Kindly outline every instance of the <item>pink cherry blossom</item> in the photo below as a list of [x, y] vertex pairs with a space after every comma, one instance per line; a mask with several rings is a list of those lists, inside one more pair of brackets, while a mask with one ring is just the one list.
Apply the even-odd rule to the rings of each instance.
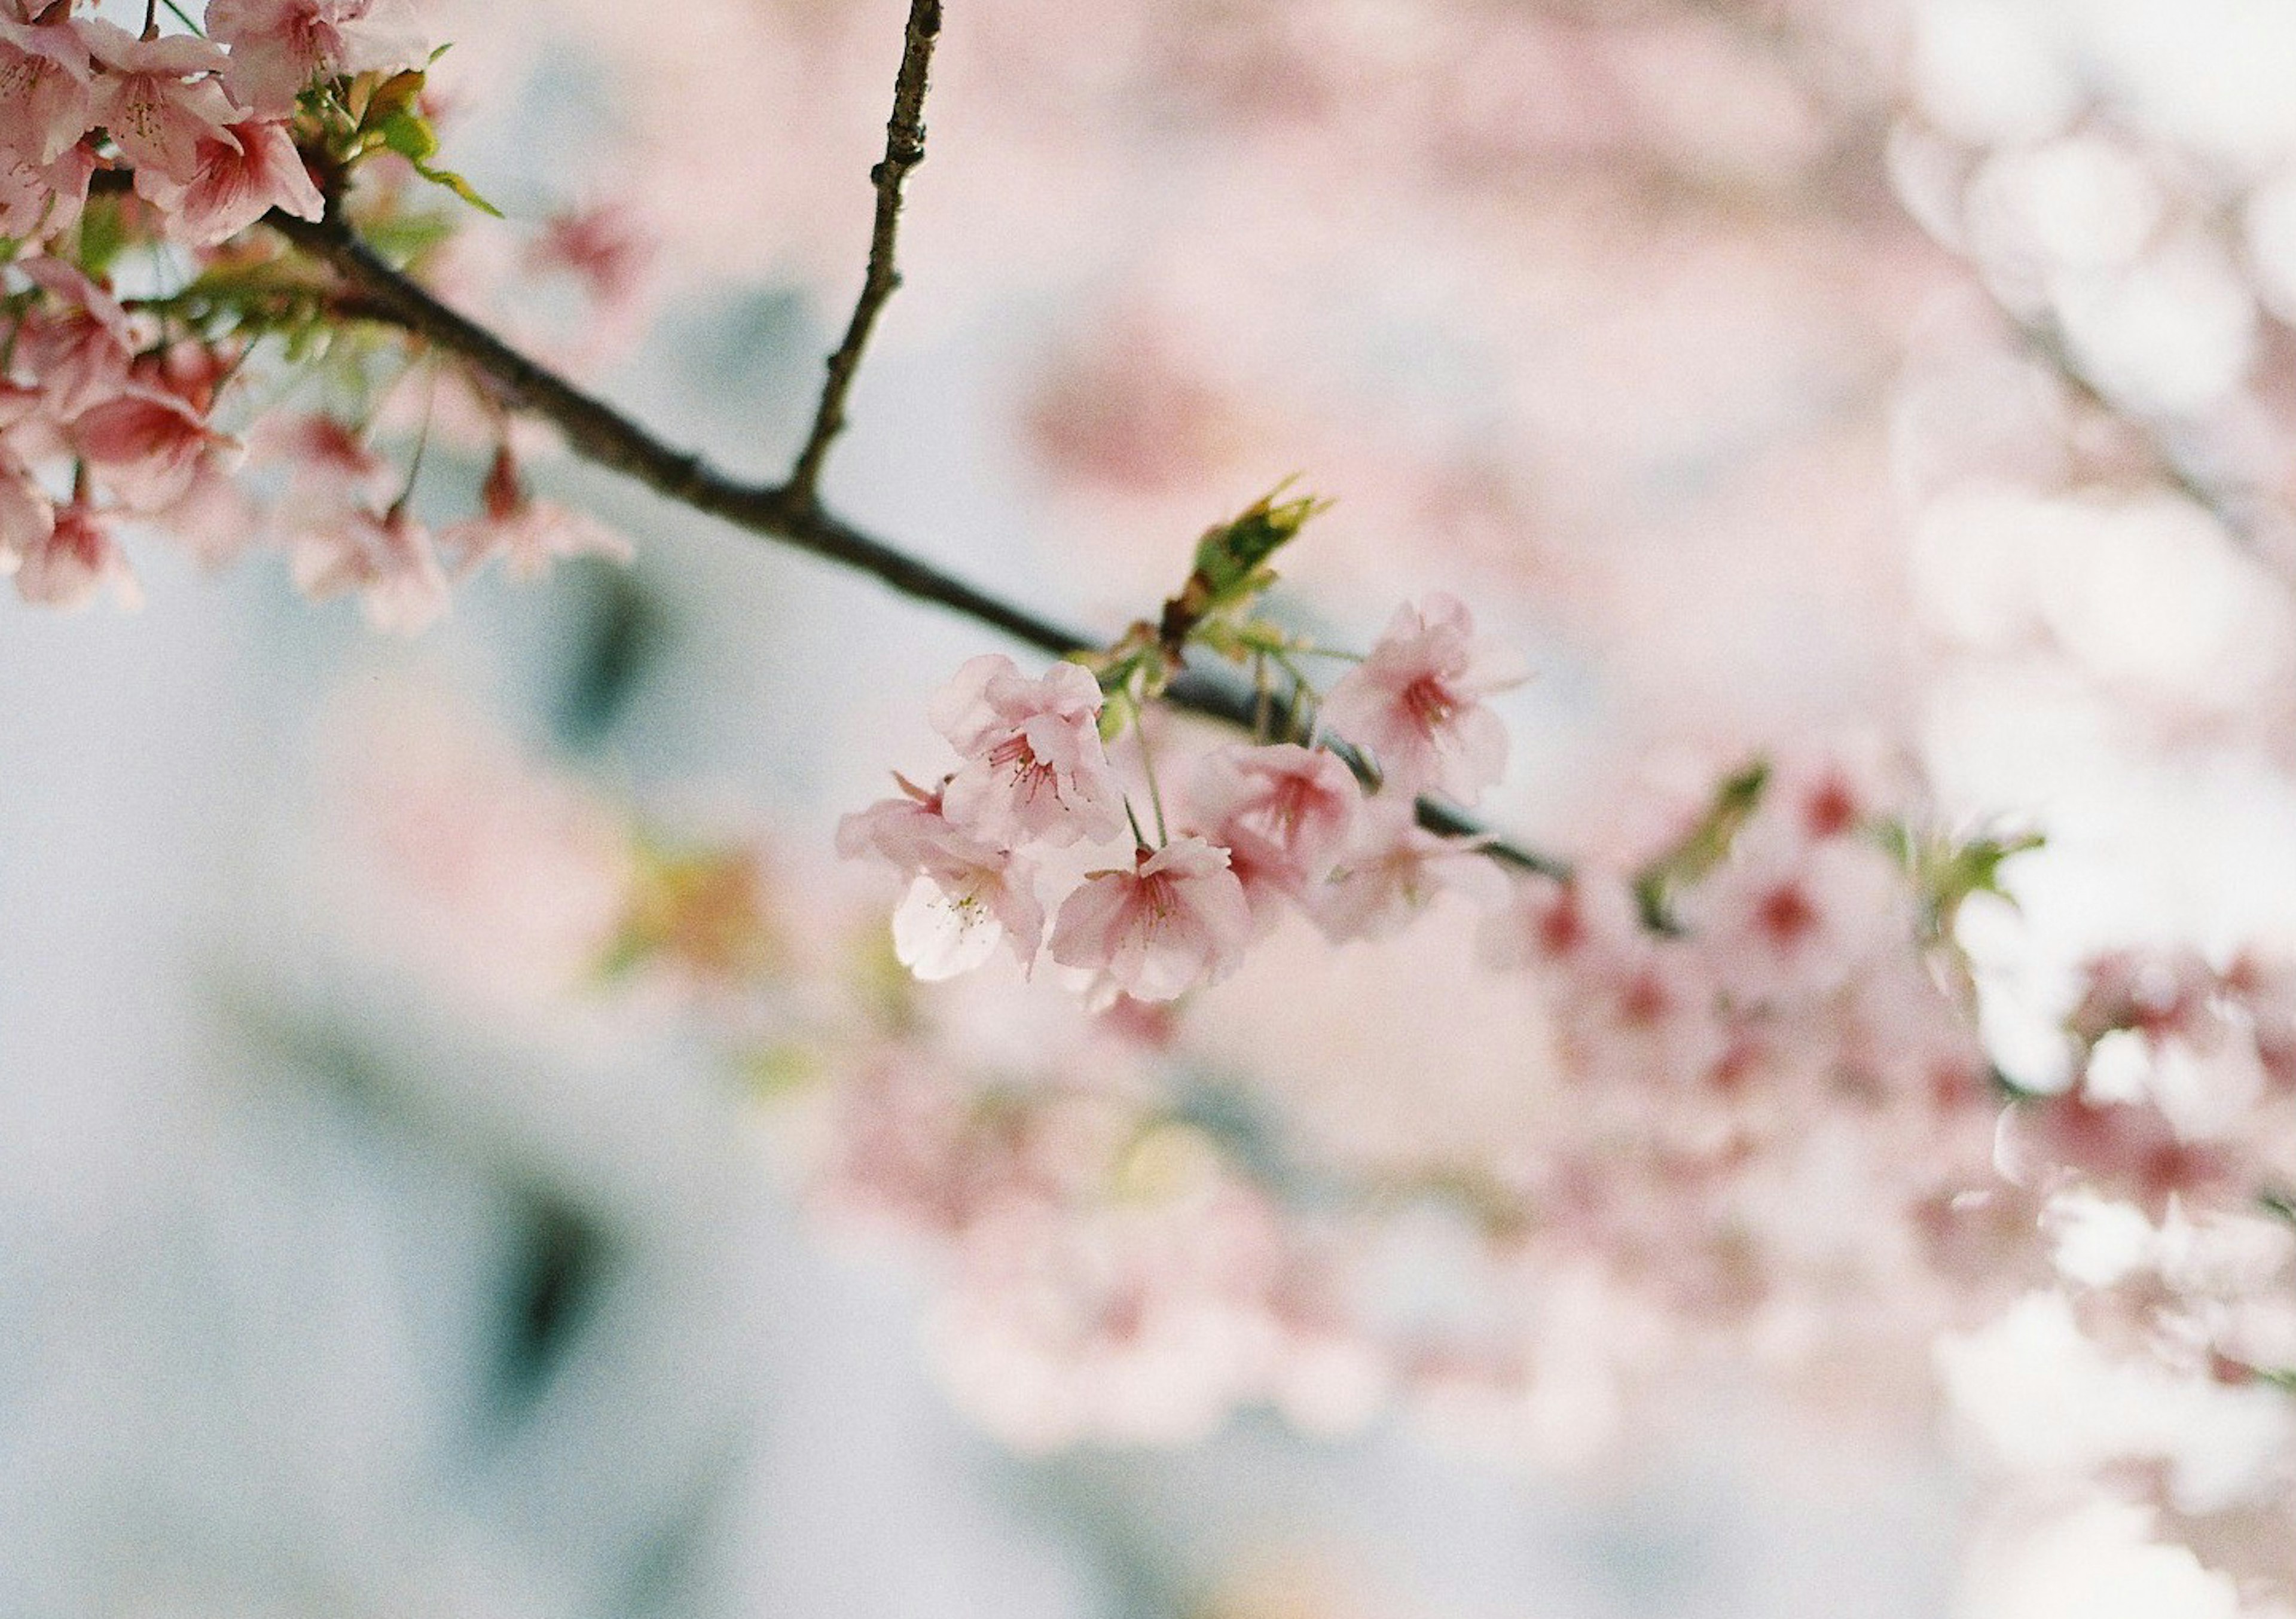
[[428, 532], [398, 504], [381, 514], [365, 508], [351, 509], [332, 526], [299, 534], [291, 543], [291, 567], [297, 587], [316, 601], [357, 591], [368, 622], [377, 628], [412, 635], [429, 626], [447, 611], [450, 601], [449, 585]]
[[169, 235], [193, 245], [212, 245], [237, 233], [273, 209], [313, 221], [323, 215], [325, 205], [284, 125], [275, 121], [241, 121], [200, 139], [193, 176], [182, 182], [160, 170], [138, 171], [135, 189], [168, 217]]
[[1064, 966], [1094, 970], [1111, 986], [1143, 1002], [1163, 1002], [1223, 977], [1238, 964], [1254, 928], [1242, 886], [1229, 867], [1228, 851], [1192, 835], [1175, 839], [1159, 850], [1137, 849], [1133, 869], [1093, 872], [1063, 904], [1054, 922], [1051, 943], [1053, 960]]
[[1095, 677], [1076, 664], [1058, 663], [1038, 679], [1029, 680], [1002, 655], [989, 654], [969, 660], [932, 701], [931, 721], [965, 760], [943, 791], [947, 817], [989, 842], [1008, 846], [1026, 839], [1060, 845], [1111, 839], [1124, 830], [1123, 799], [1096, 728], [1103, 697]]
[[1894, 864], [1879, 847], [1836, 838], [1815, 845], [1802, 843], [1799, 830], [1766, 823], [1742, 836], [1734, 859], [1685, 895], [1679, 907], [1687, 927], [1705, 943], [1731, 995], [1746, 1004], [1776, 1003], [1829, 993], [1842, 985], [1874, 953], [1894, 944], [1903, 949], [1910, 936], [1902, 878]]
[[53, 416], [66, 420], [126, 388], [137, 339], [129, 317], [115, 298], [72, 265], [53, 258], [39, 255], [16, 266], [62, 307], [38, 309], [28, 316], [17, 337], [17, 353], [47, 397]]
[[1328, 876], [1354, 834], [1363, 803], [1360, 788], [1346, 765], [1329, 751], [1284, 745], [1222, 748], [1205, 756], [1194, 774], [1190, 798], [1196, 820], [1210, 840], [1228, 848], [1234, 871], [1263, 927], [1273, 922], [1277, 901], [1300, 902]]
[[459, 579], [474, 571], [491, 558], [501, 557], [507, 576], [522, 584], [545, 578], [556, 562], [593, 556], [614, 562], [627, 562], [635, 553], [630, 541], [586, 514], [552, 501], [533, 499], [500, 519], [480, 516], [457, 521], [440, 530], [439, 544], [453, 575]]
[[83, 413], [71, 426], [71, 442], [94, 473], [125, 506], [136, 511], [157, 511], [182, 499], [203, 472], [212, 477], [237, 462], [239, 442], [210, 429], [181, 397], [167, 389], [135, 385]]
[[506, 444], [498, 449], [481, 489], [481, 512], [442, 529], [439, 541], [451, 574], [459, 581], [492, 557], [499, 555], [510, 577], [521, 583], [545, 577], [556, 561], [590, 555], [626, 563], [634, 552], [629, 542], [585, 513], [531, 495], [525, 487], [514, 456]]
[[1621, 949], [1583, 962], [1558, 985], [1557, 1010], [1576, 1073], [1589, 1083], [1685, 1088], [1705, 1079], [1724, 1058], [1729, 1041], [1717, 1010], [1713, 975], [1695, 951], [1672, 941], [1642, 938]]
[[1997, 1157], [2002, 1173], [2013, 1182], [2049, 1190], [2070, 1180], [2083, 1182], [2159, 1216], [2171, 1198], [2194, 1198], [2241, 1194], [2248, 1190], [2240, 1180], [2241, 1155], [2222, 1141], [2185, 1140], [2155, 1108], [2137, 1102], [2100, 1101], [2076, 1091], [2012, 1105], [2002, 1119]]
[[228, 467], [236, 456], [217, 453], [201, 456], [188, 487], [157, 515], [168, 537], [207, 571], [217, 571], [242, 557], [265, 537], [266, 513]]
[[1385, 779], [1402, 790], [1434, 789], [1470, 804], [1504, 774], [1508, 746], [1503, 724], [1481, 699], [1521, 682], [1522, 674], [1512, 653], [1475, 634], [1466, 606], [1446, 593], [1430, 595], [1420, 606], [1399, 608], [1368, 658], [1338, 682], [1324, 708], [1324, 722], [1341, 735], [1371, 752]]
[[1613, 874], [1581, 870], [1566, 880], [1537, 873], [1514, 880], [1505, 904], [1485, 918], [1479, 933], [1479, 953], [1486, 965], [1496, 970], [1583, 966], [1626, 949], [1639, 939], [1644, 930], [1627, 883]]
[[18, 594], [27, 602], [70, 611], [89, 604], [106, 583], [111, 583], [121, 605], [132, 609], [142, 605], [142, 592], [106, 520], [83, 503], [77, 500], [55, 511], [49, 531], [21, 549], [13, 576]]
[[1354, 844], [1344, 853], [1331, 879], [1312, 895], [1311, 914], [1326, 936], [1335, 942], [1386, 937], [1399, 930], [1444, 891], [1457, 891], [1483, 907], [1496, 907], [1506, 900], [1506, 879], [1483, 853], [1472, 845], [1431, 833], [1413, 822], [1409, 801], [1392, 803], [1383, 797], [1368, 805]]
[[1886, 800], [1884, 771], [1879, 761], [1853, 755], [1822, 754], [1812, 756], [1789, 756], [1774, 763], [1764, 797], [1805, 839], [1814, 842], [1854, 835]]
[[591, 299], [608, 309], [627, 305], [640, 297], [658, 246], [627, 204], [607, 203], [552, 214], [524, 253], [526, 262], [537, 270], [562, 272], [578, 279]]
[[0, 149], [0, 235], [28, 243], [41, 243], [70, 229], [79, 220], [97, 160], [92, 147], [84, 143], [71, 146], [50, 163], [41, 165], [13, 152]]
[[0, 15], [0, 151], [12, 153], [35, 168], [50, 165], [92, 127], [91, 61], [87, 46], [66, 13], [59, 12], [53, 21], [26, 24]]
[[350, 429], [331, 415], [316, 414], [266, 418], [251, 437], [251, 452], [259, 464], [284, 466], [290, 479], [279, 503], [279, 519], [288, 527], [325, 527], [348, 507], [380, 504], [390, 497], [396, 480], [392, 468]]
[[423, 35], [405, 0], [209, 0], [206, 13], [207, 34], [231, 48], [226, 79], [235, 98], [258, 115], [275, 118], [291, 112], [301, 91], [316, 78], [421, 68], [429, 57]]
[[184, 35], [164, 35], [146, 41], [102, 19], [92, 19], [79, 24], [99, 72], [94, 83], [92, 114], [139, 172], [148, 168], [186, 185], [197, 177], [201, 143], [217, 138], [239, 115], [216, 78], [227, 65], [224, 52], [210, 41]]
[[939, 980], [970, 970], [984, 962], [1000, 943], [1008, 943], [1024, 967], [1032, 962], [1044, 936], [1044, 913], [1033, 889], [1033, 871], [1026, 862], [968, 833], [944, 817], [940, 797], [900, 780], [903, 794], [843, 818], [837, 832], [837, 848], [844, 858], [874, 857], [914, 878], [893, 923], [896, 955], [920, 980]]

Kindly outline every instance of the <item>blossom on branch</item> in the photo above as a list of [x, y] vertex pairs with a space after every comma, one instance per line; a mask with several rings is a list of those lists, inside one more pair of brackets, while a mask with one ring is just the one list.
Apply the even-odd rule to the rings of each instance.
[[1456, 891], [1484, 908], [1495, 907], [1505, 899], [1506, 879], [1474, 845], [1433, 833], [1414, 823], [1411, 801], [1392, 802], [1383, 793], [1362, 819], [1356, 839], [1344, 853], [1331, 879], [1314, 893], [1309, 914], [1332, 942], [1389, 937], [1405, 927], [1445, 891]]
[[184, 185], [197, 177], [202, 143], [217, 138], [240, 115], [218, 80], [228, 62], [224, 51], [209, 41], [179, 34], [143, 39], [102, 19], [90, 19], [78, 25], [99, 72], [93, 96], [93, 115], [137, 171], [152, 170]]
[[921, 980], [934, 981], [966, 972], [986, 961], [1000, 943], [1009, 944], [1024, 969], [1033, 961], [1044, 934], [1044, 912], [1035, 896], [1029, 863], [953, 824], [942, 812], [943, 793], [926, 791], [897, 776], [904, 793], [843, 818], [837, 831], [837, 852], [847, 859], [874, 857], [914, 879], [893, 920], [896, 957]]
[[1111, 839], [1124, 829], [1122, 800], [1097, 729], [1103, 695], [1094, 676], [1075, 664], [1058, 663], [1038, 680], [1023, 677], [1007, 657], [991, 654], [970, 660], [932, 701], [931, 721], [965, 760], [943, 790], [947, 818], [994, 845], [1031, 840], [1061, 846]]
[[1360, 787], [1343, 762], [1328, 751], [1281, 743], [1271, 747], [1225, 747], [1206, 756], [1196, 769], [1190, 797], [1194, 814], [1209, 839], [1229, 849], [1230, 863], [1261, 927], [1272, 926], [1280, 903], [1305, 904], [1315, 887], [1327, 879], [1355, 832], [1364, 806]]
[[[142, 592], [104, 517], [77, 499], [56, 510], [45, 535], [34, 529], [28, 543], [15, 547], [13, 572], [17, 593], [27, 602], [69, 610], [87, 605], [108, 582], [124, 607], [140, 607]], [[20, 498], [18, 518], [31, 516]]]
[[201, 478], [218, 476], [236, 461], [240, 447], [237, 441], [209, 428], [192, 405], [172, 391], [136, 384], [83, 413], [71, 426], [72, 443], [91, 469], [127, 508], [143, 512], [158, 511], [180, 501]]
[[526, 487], [514, 454], [506, 443], [498, 447], [480, 491], [481, 509], [478, 514], [447, 526], [438, 537], [450, 572], [458, 582], [495, 556], [500, 557], [511, 579], [528, 584], [545, 576], [556, 561], [590, 555], [624, 563], [634, 554], [628, 541], [584, 513], [552, 502], [536, 499]]
[[449, 585], [428, 531], [411, 517], [401, 501], [384, 512], [355, 507], [331, 527], [305, 532], [293, 542], [291, 560], [295, 585], [314, 601], [324, 601], [352, 591], [358, 593], [366, 620], [376, 628], [407, 634], [418, 633], [447, 612], [450, 599]]
[[272, 209], [311, 221], [321, 217], [325, 205], [285, 127], [279, 122], [248, 120], [230, 125], [200, 139], [193, 175], [186, 181], [175, 180], [162, 171], [138, 172], [137, 192], [172, 219], [172, 233], [187, 243], [202, 246], [218, 243], [255, 223]]
[[28, 368], [53, 419], [70, 419], [127, 387], [130, 364], [139, 345], [139, 333], [118, 298], [77, 267], [57, 258], [39, 255], [17, 266], [53, 301], [27, 315], [18, 335], [17, 355]]
[[1456, 598], [1439, 593], [1398, 609], [1368, 658], [1336, 683], [1324, 707], [1323, 719], [1332, 730], [1374, 755], [1383, 778], [1405, 791], [1433, 789], [1471, 805], [1503, 775], [1508, 751], [1505, 727], [1482, 699], [1520, 683], [1525, 675], [1519, 660], [1499, 644], [1475, 635], [1469, 609]]
[[90, 182], [97, 165], [96, 156], [84, 142], [71, 146], [52, 162], [43, 164], [0, 148], [0, 234], [27, 243], [38, 243], [73, 228], [84, 211]]
[[421, 68], [429, 57], [424, 37], [405, 0], [210, 0], [205, 15], [209, 36], [231, 48], [226, 79], [235, 99], [251, 111], [265, 117], [283, 116], [293, 110], [298, 95], [316, 78]]
[[35, 168], [52, 164], [83, 136], [94, 124], [92, 88], [93, 67], [87, 44], [63, 12], [48, 20], [28, 22], [0, 15], [0, 153], [12, 154]]
[[1253, 933], [1252, 917], [1242, 886], [1229, 867], [1229, 852], [1196, 837], [1183, 837], [1159, 849], [1137, 848], [1132, 869], [1093, 872], [1062, 907], [1054, 921], [1050, 953], [1060, 965], [1094, 971], [1104, 986], [1144, 1002], [1165, 1002], [1223, 977], [1237, 965]]

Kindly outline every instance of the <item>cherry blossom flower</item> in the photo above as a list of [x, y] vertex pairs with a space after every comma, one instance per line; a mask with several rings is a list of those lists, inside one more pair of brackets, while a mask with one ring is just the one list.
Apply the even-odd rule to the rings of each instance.
[[1734, 858], [1684, 895], [1679, 907], [1685, 924], [1704, 941], [1729, 993], [1746, 1003], [1773, 1003], [1825, 994], [1841, 986], [1871, 954], [1894, 942], [1903, 947], [1911, 936], [1903, 881], [1896, 866], [1880, 848], [1837, 838], [1807, 846], [1795, 830], [1766, 823], [1742, 834]]
[[410, 6], [402, 0], [209, 0], [206, 13], [207, 34], [231, 48], [226, 80], [236, 100], [260, 117], [281, 117], [291, 111], [301, 91], [316, 78], [421, 68], [428, 61], [428, 47]]
[[216, 78], [228, 66], [225, 53], [210, 41], [186, 35], [163, 35], [146, 41], [101, 18], [78, 24], [100, 72], [94, 82], [92, 114], [137, 170], [152, 169], [186, 185], [198, 176], [202, 142], [217, 139], [239, 115]]
[[1177, 838], [1160, 849], [1138, 848], [1133, 869], [1095, 871], [1063, 904], [1054, 922], [1051, 942], [1052, 959], [1064, 966], [1094, 970], [1108, 985], [1143, 1002], [1171, 1001], [1188, 990], [1222, 978], [1238, 964], [1253, 932], [1253, 920], [1242, 885], [1229, 867], [1228, 852], [1196, 836]]
[[1231, 865], [1263, 928], [1274, 923], [1276, 901], [1303, 902], [1311, 887], [1326, 879], [1355, 832], [1362, 805], [1361, 789], [1346, 765], [1330, 751], [1284, 744], [1267, 747], [1228, 747], [1207, 755], [1196, 770], [1190, 797], [1195, 814], [1209, 839], [1229, 849]]
[[1024, 967], [1032, 962], [1044, 936], [1044, 910], [1034, 895], [1034, 871], [1026, 862], [950, 822], [942, 813], [940, 797], [897, 777], [904, 793], [843, 818], [837, 831], [837, 850], [844, 858], [874, 857], [914, 878], [892, 922], [896, 957], [919, 978], [932, 982], [968, 971], [986, 961], [1000, 943], [1008, 943]]
[[342, 422], [323, 413], [286, 418], [272, 417], [258, 425], [252, 437], [251, 452], [260, 463], [283, 465], [289, 473], [288, 486], [279, 503], [279, 519], [289, 527], [324, 527], [334, 521], [348, 507], [380, 504], [390, 497], [396, 482], [391, 466]]
[[1428, 831], [1414, 822], [1409, 801], [1389, 804], [1384, 796], [1368, 805], [1355, 842], [1342, 856], [1332, 879], [1312, 895], [1311, 914], [1326, 936], [1335, 942], [1386, 937], [1398, 931], [1444, 891], [1458, 891], [1480, 905], [1496, 908], [1506, 898], [1506, 879], [1477, 846]]
[[45, 536], [37, 535], [18, 552], [13, 580], [19, 595], [29, 603], [71, 611], [89, 604], [107, 582], [111, 585], [121, 606], [133, 609], [142, 605], [142, 592], [107, 522], [84, 503], [77, 500], [54, 511], [53, 522]]
[[193, 176], [183, 182], [160, 170], [138, 171], [136, 191], [168, 217], [169, 235], [196, 247], [220, 242], [256, 222], [272, 209], [315, 221], [324, 214], [324, 202], [283, 124], [274, 121], [241, 121], [200, 138]]
[[1056, 664], [1042, 677], [1030, 681], [1004, 655], [989, 654], [969, 660], [933, 700], [931, 721], [966, 761], [947, 783], [942, 797], [948, 818], [991, 843], [1008, 846], [1026, 839], [1060, 845], [1112, 839], [1125, 829], [1122, 797], [1096, 728], [1103, 697], [1095, 677], [1076, 664]]
[[1514, 880], [1505, 905], [1485, 918], [1479, 933], [1479, 953], [1485, 965], [1496, 970], [1582, 966], [1628, 947], [1644, 931], [1627, 884], [1613, 875], [1582, 870], [1565, 880], [1537, 873]]
[[104, 484], [126, 507], [141, 512], [157, 511], [182, 499], [201, 476], [215, 477], [237, 462], [239, 442], [209, 428], [188, 403], [172, 391], [135, 385], [81, 414], [71, 426], [71, 443]]
[[455, 578], [463, 578], [495, 556], [502, 558], [507, 576], [519, 583], [532, 583], [545, 577], [557, 562], [592, 556], [618, 563], [629, 561], [635, 552], [630, 541], [585, 513], [549, 500], [530, 499], [502, 518], [481, 516], [460, 520], [441, 529], [439, 543]]
[[537, 270], [563, 272], [576, 278], [592, 300], [609, 308], [626, 306], [638, 298], [655, 256], [656, 243], [639, 224], [634, 211], [625, 204], [605, 203], [554, 213], [544, 222], [541, 231], [525, 250], [525, 262]]
[[224, 469], [233, 456], [213, 453], [200, 459], [189, 486], [159, 514], [168, 537], [206, 571], [217, 571], [239, 559], [265, 538], [267, 513], [248, 492], [241, 478]]
[[963, 1274], [932, 1321], [932, 1345], [955, 1400], [1015, 1446], [1041, 1451], [1094, 1437], [1115, 1443], [1179, 1444], [1206, 1439], [1236, 1405], [1269, 1384], [1281, 1340], [1270, 1305], [1283, 1255], [1277, 1212], [1252, 1189], [1218, 1183], [1183, 1196], [1108, 1203], [1063, 1212], [1007, 1205], [980, 1219], [963, 1233], [958, 1255]]
[[2128, 1201], [2157, 1218], [2173, 1198], [2190, 1199], [2242, 1193], [2240, 1155], [2226, 1143], [2183, 1140], [2157, 1109], [2138, 1102], [2099, 1101], [2077, 1091], [2013, 1105], [2003, 1116], [1997, 1159], [2003, 1173], [2013, 1182], [2047, 1190], [2070, 1178]]
[[428, 532], [399, 503], [381, 514], [365, 508], [351, 509], [334, 525], [298, 534], [291, 544], [291, 567], [297, 587], [314, 601], [323, 601], [349, 592], [358, 592], [365, 618], [376, 628], [407, 634], [420, 633], [445, 613], [450, 603], [449, 586]]
[[1558, 988], [1558, 1010], [1578, 1077], [1596, 1084], [1620, 1083], [1680, 1089], [1703, 1081], [1722, 1059], [1730, 1041], [1717, 1010], [1713, 974], [1695, 951], [1669, 940], [1642, 938], [1623, 949], [1582, 962]]
[[39, 309], [27, 318], [18, 336], [18, 353], [46, 396], [54, 417], [67, 420], [126, 388], [137, 339], [130, 319], [115, 298], [71, 264], [41, 255], [23, 261], [18, 267], [62, 307]]
[[1871, 819], [1885, 797], [1882, 786], [1883, 768], [1870, 758], [1826, 754], [1810, 757], [1788, 757], [1774, 764], [1764, 796], [1806, 839], [1814, 842], [1849, 836]]
[[1384, 778], [1401, 790], [1435, 789], [1470, 804], [1504, 774], [1508, 746], [1504, 725], [1481, 699], [1520, 683], [1524, 675], [1511, 652], [1473, 634], [1472, 617], [1463, 602], [1439, 593], [1418, 605], [1399, 608], [1368, 658], [1338, 682], [1324, 708], [1324, 721], [1336, 732], [1373, 754]]
[[0, 150], [0, 234], [27, 243], [41, 243], [74, 226], [84, 210], [89, 183], [98, 161], [93, 150], [85, 143], [71, 146], [52, 162], [43, 165], [8, 151]]
[[501, 555], [509, 576], [524, 584], [545, 577], [556, 561], [592, 555], [626, 563], [634, 552], [628, 541], [584, 513], [532, 496], [526, 489], [508, 445], [499, 447], [482, 487], [480, 514], [447, 526], [439, 535], [439, 544], [453, 576], [463, 579], [493, 556]]
[[51, 165], [92, 127], [91, 61], [86, 45], [67, 14], [60, 11], [50, 22], [20, 22], [0, 15], [0, 151], [12, 153], [36, 168]]

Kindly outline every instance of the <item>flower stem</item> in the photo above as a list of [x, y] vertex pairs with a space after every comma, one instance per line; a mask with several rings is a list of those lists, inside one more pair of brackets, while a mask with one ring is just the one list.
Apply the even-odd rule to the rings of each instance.
[[1155, 771], [1152, 749], [1148, 739], [1146, 719], [1144, 714], [1135, 724], [1144, 771], [1152, 802], [1157, 830], [1159, 848], [1169, 841], [1165, 810]]

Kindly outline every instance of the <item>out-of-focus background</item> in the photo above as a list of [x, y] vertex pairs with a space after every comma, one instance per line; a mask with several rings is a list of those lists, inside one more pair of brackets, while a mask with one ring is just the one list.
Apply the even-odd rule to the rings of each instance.
[[[0, 1612], [29, 1615], [1552, 1615], [1557, 1618], [2234, 1614], [2205, 1579], [2095, 1535], [1989, 1562], [1953, 1426], [1918, 1401], [1788, 1398], [1753, 1378], [1680, 1391], [1681, 1415], [1613, 1445], [1505, 1447], [1392, 1420], [1327, 1440], [1255, 1411], [1188, 1445], [1013, 1448], [966, 1416], [932, 1366], [929, 1279], [880, 1241], [803, 1209], [784, 1119], [727, 1075], [691, 1004], [595, 1007], [529, 992], [568, 897], [547, 867], [508, 877], [488, 770], [554, 772], [670, 825], [770, 838], [799, 913], [837, 893], [830, 828], [932, 745], [924, 703], [985, 633], [564, 466], [550, 488], [635, 540], [638, 560], [463, 590], [449, 623], [409, 644], [303, 602], [262, 562], [211, 581], [160, 546], [137, 554], [149, 605], [0, 623]], [[1195, 533], [1292, 474], [1338, 501], [1286, 567], [1287, 611], [1360, 642], [1403, 595], [1455, 590], [1538, 671], [1507, 702], [1516, 751], [1492, 819], [1562, 849], [1625, 852], [1749, 750], [1847, 742], [1915, 758], [1951, 814], [2048, 830], [2015, 880], [2022, 915], [1974, 920], [1995, 1055], [2014, 1074], [2081, 955], [2114, 943], [2296, 944], [2288, 437], [2296, 225], [2296, 14], [2273, 0], [1936, 0], [1877, 4], [1215, 0], [1153, 6], [955, 2], [902, 247], [906, 281], [865, 370], [827, 492], [852, 517], [1025, 602], [1114, 630], [1173, 586]], [[858, 274], [899, 6], [739, 0], [659, 9], [473, 3], [431, 9], [453, 154], [512, 222], [475, 235], [459, 287], [484, 298], [537, 222], [587, 209], [644, 263], [609, 319], [516, 309], [529, 335], [666, 434], [739, 468], [779, 466]], [[1469, 1018], [1428, 1050], [1373, 1012], [1317, 1044], [1239, 1013], [1231, 1055], [1259, 1058], [1336, 1142], [1515, 1128], [1505, 1107], [1415, 1119], [1431, 1062], [1506, 1074], [1506, 1033]], [[445, 918], [399, 904], [361, 865], [361, 782], [466, 773], [415, 834], [426, 859], [498, 887]]]

